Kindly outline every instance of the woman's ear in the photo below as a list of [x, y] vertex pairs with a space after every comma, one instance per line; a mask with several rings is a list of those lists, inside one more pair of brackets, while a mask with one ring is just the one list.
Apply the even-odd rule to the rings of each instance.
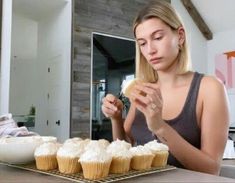
[[178, 28], [178, 33], [179, 41], [179, 45], [181, 45], [182, 46], [185, 40], [185, 31], [183, 27], [182, 26]]

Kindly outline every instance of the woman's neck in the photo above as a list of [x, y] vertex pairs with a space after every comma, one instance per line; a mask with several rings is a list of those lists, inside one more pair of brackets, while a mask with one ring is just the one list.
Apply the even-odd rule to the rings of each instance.
[[168, 72], [158, 71], [158, 82], [157, 82], [161, 88], [171, 88], [184, 85], [187, 81], [191, 74], [190, 73], [192, 72], [188, 72], [184, 74], [177, 74], [176, 72], [172, 71], [173, 72]]

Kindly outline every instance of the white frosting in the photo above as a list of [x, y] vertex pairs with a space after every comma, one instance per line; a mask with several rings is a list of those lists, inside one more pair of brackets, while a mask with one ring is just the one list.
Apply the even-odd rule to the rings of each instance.
[[34, 156], [38, 156], [51, 155], [56, 155], [58, 149], [61, 145], [57, 143], [48, 142], [46, 143], [41, 144], [39, 147], [37, 147], [34, 153]]
[[129, 149], [131, 148], [131, 144], [125, 141], [126, 140], [120, 140], [118, 139], [114, 141], [108, 146], [110, 146], [114, 148], [118, 146], [119, 147], [120, 146], [124, 148]]
[[125, 94], [127, 89], [129, 86], [134, 80], [124, 80], [122, 84], [122, 93], [124, 93]]
[[57, 152], [57, 156], [68, 157], [72, 158], [79, 157], [80, 157], [80, 156], [83, 152], [83, 147], [82, 149], [81, 144], [75, 144], [77, 143], [72, 144], [70, 143], [66, 143], [68, 144], [64, 144], [62, 147], [61, 146]]
[[148, 148], [153, 152], [156, 153], [154, 152], [161, 151], [168, 151], [169, 150], [168, 146], [162, 143], [157, 142], [157, 140], [152, 140], [154, 141], [151, 141], [144, 145], [144, 146]]
[[101, 141], [95, 140], [90, 140], [90, 141], [85, 147], [85, 151], [89, 150], [90, 149], [94, 149], [92, 150], [99, 149], [106, 149], [107, 146]]
[[98, 143], [105, 148], [107, 148], [108, 145], [109, 147], [110, 142], [108, 140], [104, 139], [100, 139], [99, 138]]
[[82, 139], [78, 137], [74, 137], [74, 138], [67, 139], [64, 143], [64, 144], [69, 143], [76, 143], [82, 141]]
[[114, 146], [110, 144], [110, 146], [108, 146], [106, 152], [107, 150], [107, 153], [111, 154], [112, 157], [116, 157], [131, 158], [132, 156], [132, 154], [126, 147], [122, 146]]
[[86, 147], [88, 143], [89, 145], [89, 142], [92, 140], [88, 138], [81, 141], [81, 142], [85, 148], [85, 145]]
[[79, 160], [81, 162], [104, 162], [111, 161], [112, 158], [110, 154], [108, 154], [105, 150], [101, 149], [91, 149], [87, 150], [85, 153], [84, 152], [81, 156]]
[[150, 149], [144, 146], [140, 145], [135, 147], [130, 148], [130, 151], [134, 157], [134, 155], [140, 156], [143, 155], [152, 155], [153, 154], [150, 150]]

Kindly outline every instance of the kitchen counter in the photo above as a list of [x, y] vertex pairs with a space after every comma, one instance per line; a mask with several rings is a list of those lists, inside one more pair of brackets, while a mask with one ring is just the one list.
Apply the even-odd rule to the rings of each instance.
[[[150, 175], [146, 175], [121, 181], [122, 182], [130, 183], [155, 182], [185, 182], [189, 183], [202, 182], [221, 182], [225, 183], [228, 182], [232, 183], [231, 182], [235, 183], [235, 179], [228, 178], [202, 173], [178, 168], [173, 170], [163, 172], [155, 173]], [[10, 167], [6, 165], [0, 164], [0, 182], [7, 183], [55, 183], [53, 182], [60, 183], [70, 183], [74, 181], [72, 181], [56, 177], [44, 174], [29, 171], [16, 168]]]

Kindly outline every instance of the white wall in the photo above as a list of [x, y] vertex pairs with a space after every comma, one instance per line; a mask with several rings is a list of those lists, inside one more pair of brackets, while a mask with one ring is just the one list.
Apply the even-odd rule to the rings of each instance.
[[220, 32], [213, 35], [213, 39], [209, 41], [208, 41], [207, 45], [208, 49], [208, 71], [210, 74], [214, 74], [215, 67], [214, 63], [215, 57], [215, 55], [230, 51], [235, 51], [235, 27], [233, 30], [229, 30], [224, 32]]
[[4, 0], [3, 3], [2, 10], [3, 8], [2, 15], [2, 35], [1, 50], [2, 48], [1, 55], [1, 60], [0, 65], [1, 63], [1, 68], [0, 75], [1, 73], [0, 82], [0, 86], [1, 84], [0, 91], [0, 115], [4, 114], [9, 112], [9, 98], [10, 92], [9, 94], [10, 88], [10, 67], [11, 41], [11, 32], [12, 12], [12, 0]]
[[[214, 73], [215, 67], [214, 60], [215, 62], [215, 57], [217, 54], [221, 54], [225, 52], [231, 51], [235, 51], [235, 28], [227, 31], [217, 33], [213, 35], [213, 39], [214, 40], [208, 41], [207, 45], [208, 49], [208, 58], [207, 62], [208, 66], [208, 73], [215, 75]], [[228, 94], [230, 105], [230, 116], [231, 120], [230, 123], [234, 123], [232, 126], [235, 126], [235, 90], [234, 89], [232, 90], [228, 90]]]
[[207, 42], [205, 38], [203, 36], [185, 8], [179, 0], [171, 0], [171, 3], [178, 13], [182, 19], [184, 24], [186, 28], [190, 50], [192, 62], [192, 67], [194, 71], [202, 72], [203, 73], [207, 73], [207, 63], [206, 65], [207, 59]]
[[31, 19], [20, 14], [15, 14], [13, 11], [12, 22], [12, 33], [11, 56], [11, 69], [10, 74], [11, 72], [10, 85], [10, 100], [9, 109], [12, 114], [17, 115], [24, 115], [29, 114], [30, 107], [33, 105], [35, 106], [35, 103], [37, 99], [35, 94], [38, 88], [37, 87], [35, 74], [37, 69], [36, 70], [35, 64], [37, 57], [37, 41], [38, 35], [37, 37], [38, 32], [37, 31], [38, 27], [37, 22]]

